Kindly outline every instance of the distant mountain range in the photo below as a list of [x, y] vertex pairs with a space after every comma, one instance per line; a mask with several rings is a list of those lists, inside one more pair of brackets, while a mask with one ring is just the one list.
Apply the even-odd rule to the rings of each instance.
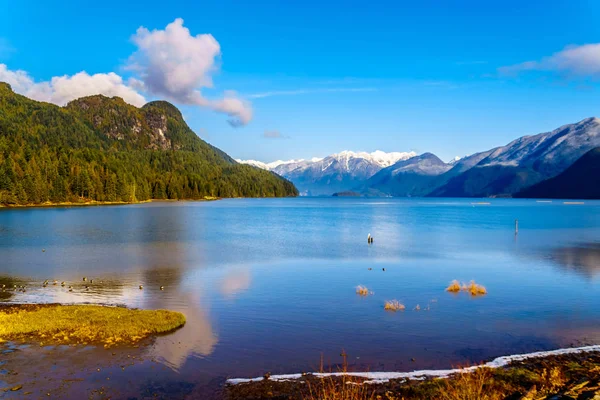
[[600, 118], [588, 118], [576, 123], [563, 126], [550, 132], [520, 138], [506, 145], [473, 155], [460, 160], [441, 180], [440, 186], [431, 192], [431, 196], [466, 197], [509, 196], [541, 181], [553, 177], [562, 172], [587, 152], [600, 145]]
[[[505, 145], [464, 157], [457, 157], [447, 164], [429, 152], [417, 156], [414, 152], [404, 153], [386, 153], [379, 151], [372, 153], [356, 153], [345, 151], [322, 159], [283, 161], [267, 164], [250, 161], [239, 161], [270, 170], [291, 180], [303, 195], [330, 195], [337, 192], [350, 191], [359, 193], [365, 196], [425, 196], [448, 197], [509, 197], [516, 194], [529, 193], [525, 189], [561, 174], [586, 153], [600, 146], [600, 118], [588, 118], [576, 123], [563, 126], [550, 132], [529, 136], [524, 136]], [[592, 168], [591, 164], [599, 160], [591, 155], [583, 161], [586, 169]], [[582, 173], [585, 168], [578, 164], [577, 169], [570, 174]], [[536, 186], [548, 194], [548, 186]], [[557, 185], [561, 180], [554, 180], [546, 185]], [[559, 197], [567, 196], [554, 193]], [[585, 173], [580, 179], [585, 180]]]
[[253, 165], [260, 168], [272, 171], [292, 181], [296, 186], [301, 194], [317, 196], [322, 195], [330, 195], [334, 193], [348, 190], [361, 185], [369, 178], [382, 169], [394, 164], [399, 161], [406, 160], [418, 155], [414, 152], [395, 152], [389, 153], [377, 151], [371, 153], [361, 152], [343, 151], [323, 158], [315, 158], [308, 160], [277, 161], [270, 163], [263, 163], [252, 160], [237, 160], [238, 162]]
[[379, 171], [365, 182], [364, 186], [359, 191], [365, 195], [376, 196], [392, 196], [396, 197], [419, 196], [424, 196], [430, 193], [435, 187], [439, 176], [452, 169], [452, 164], [444, 162], [432, 153], [424, 153], [424, 154], [400, 161]]

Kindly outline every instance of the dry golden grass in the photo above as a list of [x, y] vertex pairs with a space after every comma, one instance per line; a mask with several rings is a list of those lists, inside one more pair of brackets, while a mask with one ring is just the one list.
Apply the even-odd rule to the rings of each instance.
[[454, 293], [460, 292], [461, 291], [461, 287], [460, 283], [456, 280], [453, 280], [450, 284], [446, 289], [446, 291]]
[[356, 293], [362, 296], [366, 296], [370, 293], [368, 288], [362, 285], [360, 285], [356, 287]]
[[43, 343], [54, 343], [77, 344], [100, 343], [107, 347], [118, 344], [128, 344], [135, 343], [152, 334], [169, 332], [185, 324], [185, 316], [178, 312], [163, 310], [140, 310], [117, 307], [78, 305], [54, 305], [30, 306], [0, 308], [0, 340], [39, 340]]
[[540, 376], [541, 386], [542, 390], [550, 391], [551, 392], [556, 390], [560, 388], [565, 384], [567, 380], [565, 377], [561, 368], [556, 366], [549, 369], [545, 368], [541, 371]]
[[493, 372], [488, 368], [479, 368], [472, 372], [459, 373], [448, 379], [440, 379], [440, 386], [436, 397], [440, 400], [498, 400], [502, 398], [501, 393], [490, 387], [493, 381]]
[[385, 302], [384, 308], [385, 310], [394, 311], [401, 311], [405, 310], [405, 306], [403, 304], [396, 300], [390, 300]]
[[370, 389], [369, 385], [363, 385], [360, 381], [353, 377], [344, 375], [341, 379], [335, 379], [331, 377], [321, 378], [318, 384], [307, 382], [309, 395], [303, 395], [303, 400], [375, 400], [375, 393]]
[[468, 285], [464, 283], [461, 284], [458, 280], [453, 280], [450, 284], [445, 290], [452, 293], [457, 293], [461, 291], [469, 292], [473, 296], [478, 296], [487, 294], [486, 288], [482, 285], [478, 284], [474, 281], [470, 281]]
[[485, 295], [487, 292], [486, 288], [482, 285], [475, 283], [475, 281], [471, 281], [469, 284], [467, 291], [473, 296]]

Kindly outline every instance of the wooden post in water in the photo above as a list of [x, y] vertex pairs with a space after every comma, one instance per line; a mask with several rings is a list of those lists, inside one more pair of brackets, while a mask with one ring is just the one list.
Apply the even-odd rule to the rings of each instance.
[[518, 219], [516, 219], [515, 222], [515, 235], [518, 234]]
[[342, 370], [345, 374], [347, 371], [347, 366], [348, 368], [347, 359], [347, 354], [344, 349], [342, 349], [342, 353], [340, 354], [343, 358], [343, 368]]

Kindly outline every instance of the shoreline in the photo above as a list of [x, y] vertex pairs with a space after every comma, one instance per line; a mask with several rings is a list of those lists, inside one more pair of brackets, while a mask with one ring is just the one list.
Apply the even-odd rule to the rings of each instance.
[[228, 400], [239, 400], [247, 398], [268, 399], [314, 400], [323, 396], [327, 398], [351, 398], [357, 400], [377, 399], [400, 400], [421, 400], [433, 398], [447, 400], [460, 398], [537, 400], [546, 399], [600, 399], [600, 345], [587, 346], [504, 356], [498, 357], [484, 364], [448, 369], [405, 372], [351, 372], [342, 370], [338, 372], [323, 372], [274, 375], [267, 374], [258, 378], [239, 378], [227, 379], [225, 388]]
[[[555, 356], [574, 354], [580, 354], [590, 352], [596, 352], [600, 353], [600, 345], [587, 346], [572, 348], [565, 348], [554, 350], [511, 355], [498, 357], [486, 363], [478, 365], [462, 368], [445, 369], [435, 370], [419, 370], [408, 372], [332, 372], [326, 373], [320, 372], [270, 375], [268, 379], [275, 382], [280, 381], [288, 381], [302, 378], [303, 376], [310, 375], [321, 378], [331, 377], [348, 376], [367, 379], [362, 383], [385, 383], [395, 379], [409, 379], [422, 380], [428, 378], [446, 378], [454, 374], [461, 373], [470, 373], [482, 368], [502, 368], [507, 366], [516, 361], [522, 361], [532, 359], [540, 359]], [[233, 378], [227, 379], [227, 384], [233, 385], [263, 381], [265, 376], [254, 378]]]
[[204, 198], [198, 199], [153, 199], [133, 202], [101, 201], [64, 202], [48, 202], [32, 204], [0, 204], [0, 209], [13, 209], [36, 208], [49, 208], [72, 207], [84, 207], [105, 206], [126, 205], [130, 205], [165, 202], [184, 202], [182, 201], [198, 202], [222, 200], [218, 197], [205, 196]]

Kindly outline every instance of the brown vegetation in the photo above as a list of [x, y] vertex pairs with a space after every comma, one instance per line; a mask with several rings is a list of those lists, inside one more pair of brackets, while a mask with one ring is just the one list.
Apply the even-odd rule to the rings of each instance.
[[485, 295], [487, 292], [486, 288], [482, 285], [475, 283], [475, 281], [471, 281], [468, 286], [467, 291], [473, 296]]
[[228, 386], [226, 390], [226, 399], [231, 400], [251, 399], [328, 400], [493, 400], [504, 399], [534, 400], [551, 399], [569, 399], [586, 400], [600, 398], [600, 351], [587, 353], [564, 355], [517, 361], [506, 367], [494, 369], [482, 367], [472, 372], [457, 373], [447, 378], [431, 378], [423, 380], [394, 379], [384, 383], [362, 383], [367, 379], [344, 374], [337, 376], [320, 377], [308, 374], [297, 380], [279, 382], [268, 379], [255, 382]]
[[384, 308], [385, 310], [394, 311], [401, 311], [405, 310], [405, 306], [397, 300], [390, 300], [385, 302]]
[[308, 394], [302, 396], [302, 400], [376, 400], [375, 393], [369, 389], [367, 385], [363, 385], [360, 380], [349, 376], [343, 376], [342, 379], [335, 379], [331, 377], [320, 378], [315, 382], [307, 382]]
[[461, 284], [458, 280], [453, 280], [450, 284], [445, 290], [452, 293], [457, 293], [461, 291], [468, 292], [473, 296], [478, 296], [488, 294], [486, 289], [483, 285], [477, 284], [473, 279], [467, 286], [466, 282]]
[[361, 296], [368, 296], [370, 292], [368, 288], [362, 285], [360, 285], [356, 287], [356, 293], [360, 295]]
[[439, 380], [439, 400], [498, 400], [502, 398], [501, 394], [497, 391], [491, 390], [494, 382], [492, 369], [487, 368], [479, 368], [472, 372], [467, 372], [455, 374], [452, 379], [445, 379]]
[[5, 340], [39, 341], [43, 343], [78, 344], [99, 343], [107, 347], [119, 344], [130, 344], [135, 343], [153, 334], [169, 332], [184, 325], [185, 319], [184, 315], [178, 312], [163, 310], [142, 310], [93, 305], [69, 305], [50, 304], [46, 305], [18, 305], [4, 306], [0, 308], [0, 341]]
[[460, 283], [456, 280], [453, 280], [450, 284], [446, 289], [446, 291], [454, 293], [457, 293], [461, 291], [461, 287]]

